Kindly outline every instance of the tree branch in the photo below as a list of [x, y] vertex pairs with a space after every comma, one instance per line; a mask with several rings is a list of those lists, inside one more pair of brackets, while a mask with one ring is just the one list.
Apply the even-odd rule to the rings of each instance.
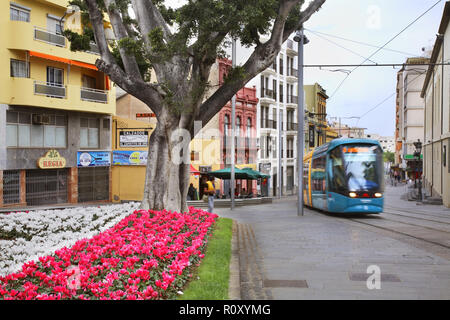
[[97, 4], [96, 0], [85, 0], [88, 6], [89, 16], [91, 21], [95, 39], [101, 55], [101, 59], [97, 59], [96, 64], [97, 68], [109, 76], [111, 80], [127, 92], [131, 94], [150, 106], [152, 106], [152, 110], [157, 114], [160, 113], [162, 97], [165, 96], [163, 92], [158, 86], [149, 84], [130, 75], [125, 73], [116, 62], [109, 49], [108, 42], [107, 44], [103, 23], [103, 19], [101, 11]]
[[132, 53], [128, 52], [127, 48], [123, 48], [120, 44], [120, 40], [128, 38], [131, 39], [129, 35], [123, 22], [119, 12], [115, 6], [116, 6], [115, 0], [104, 0], [109, 17], [115, 34], [118, 41], [119, 50], [124, 66], [126, 72], [131, 75], [137, 79], [142, 81], [142, 77], [140, 73], [138, 65], [135, 57]]
[[233, 95], [258, 74], [268, 67], [279, 52], [282, 44], [288, 37], [306, 21], [310, 18], [312, 14], [318, 10], [326, 0], [315, 0], [310, 3], [307, 9], [301, 12], [299, 22], [293, 29], [285, 30], [285, 23], [288, 16], [291, 11], [301, 0], [292, 1], [292, 0], [281, 1], [277, 18], [275, 20], [272, 30], [271, 37], [268, 41], [257, 46], [254, 51], [243, 66], [245, 76], [232, 82], [223, 85], [207, 100], [201, 106], [196, 120], [201, 120], [204, 126], [208, 123], [217, 112], [231, 99]]
[[326, 0], [313, 0], [305, 10], [300, 13], [300, 18], [296, 26], [293, 27], [284, 31], [283, 38], [283, 42], [287, 40], [288, 38], [294, 31], [299, 30], [303, 23], [307, 21], [311, 16], [313, 14], [320, 9], [323, 4], [324, 4]]

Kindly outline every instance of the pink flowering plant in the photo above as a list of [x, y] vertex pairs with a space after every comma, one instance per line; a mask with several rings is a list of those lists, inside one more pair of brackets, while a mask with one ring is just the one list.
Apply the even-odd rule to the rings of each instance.
[[29, 261], [23, 265], [21, 271], [0, 277], [0, 299], [10, 300], [25, 299], [173, 299], [192, 276], [193, 269], [198, 266], [202, 258], [217, 215], [191, 207], [187, 213], [181, 213], [166, 211], [136, 210], [113, 227], [88, 239], [79, 240], [70, 248], [64, 247], [54, 252], [54, 254], [40, 257], [37, 261]]

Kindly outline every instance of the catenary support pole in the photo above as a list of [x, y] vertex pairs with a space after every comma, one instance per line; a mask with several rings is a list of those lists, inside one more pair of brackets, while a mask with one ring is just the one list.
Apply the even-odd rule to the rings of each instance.
[[[231, 190], [230, 194], [231, 198], [231, 210], [234, 210], [235, 206], [235, 135], [236, 137], [235, 130], [235, 119], [236, 97], [236, 93], [232, 98], [232, 102], [231, 123], [231, 173], [230, 186]], [[234, 68], [236, 65], [236, 41], [234, 38], [232, 41], [232, 67]]]
[[304, 106], [303, 63], [303, 47], [305, 38], [302, 27], [297, 33], [293, 40], [298, 41], [298, 100], [297, 121], [298, 125], [297, 138], [297, 168], [298, 190], [297, 216], [304, 216], [303, 205], [303, 174], [304, 140]]

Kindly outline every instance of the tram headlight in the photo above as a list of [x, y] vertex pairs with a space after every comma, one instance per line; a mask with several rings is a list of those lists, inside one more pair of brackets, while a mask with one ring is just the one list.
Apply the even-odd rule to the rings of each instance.
[[358, 195], [354, 192], [350, 192], [349, 195], [351, 198], [356, 198], [357, 196]]
[[374, 194], [376, 198], [381, 198], [383, 196], [382, 193], [378, 193], [378, 192]]

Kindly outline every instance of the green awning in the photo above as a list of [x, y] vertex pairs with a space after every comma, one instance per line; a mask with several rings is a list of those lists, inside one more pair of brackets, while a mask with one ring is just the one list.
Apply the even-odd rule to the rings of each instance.
[[271, 176], [266, 174], [265, 174], [255, 170], [249, 167], [245, 168], [242, 168], [242, 170], [246, 171], [250, 174], [256, 178], [254, 179], [263, 178], [268, 178]]
[[[231, 168], [224, 168], [224, 169], [208, 172], [208, 174], [217, 178], [227, 180], [231, 179]], [[255, 179], [253, 176], [246, 171], [235, 167], [235, 179]]]

